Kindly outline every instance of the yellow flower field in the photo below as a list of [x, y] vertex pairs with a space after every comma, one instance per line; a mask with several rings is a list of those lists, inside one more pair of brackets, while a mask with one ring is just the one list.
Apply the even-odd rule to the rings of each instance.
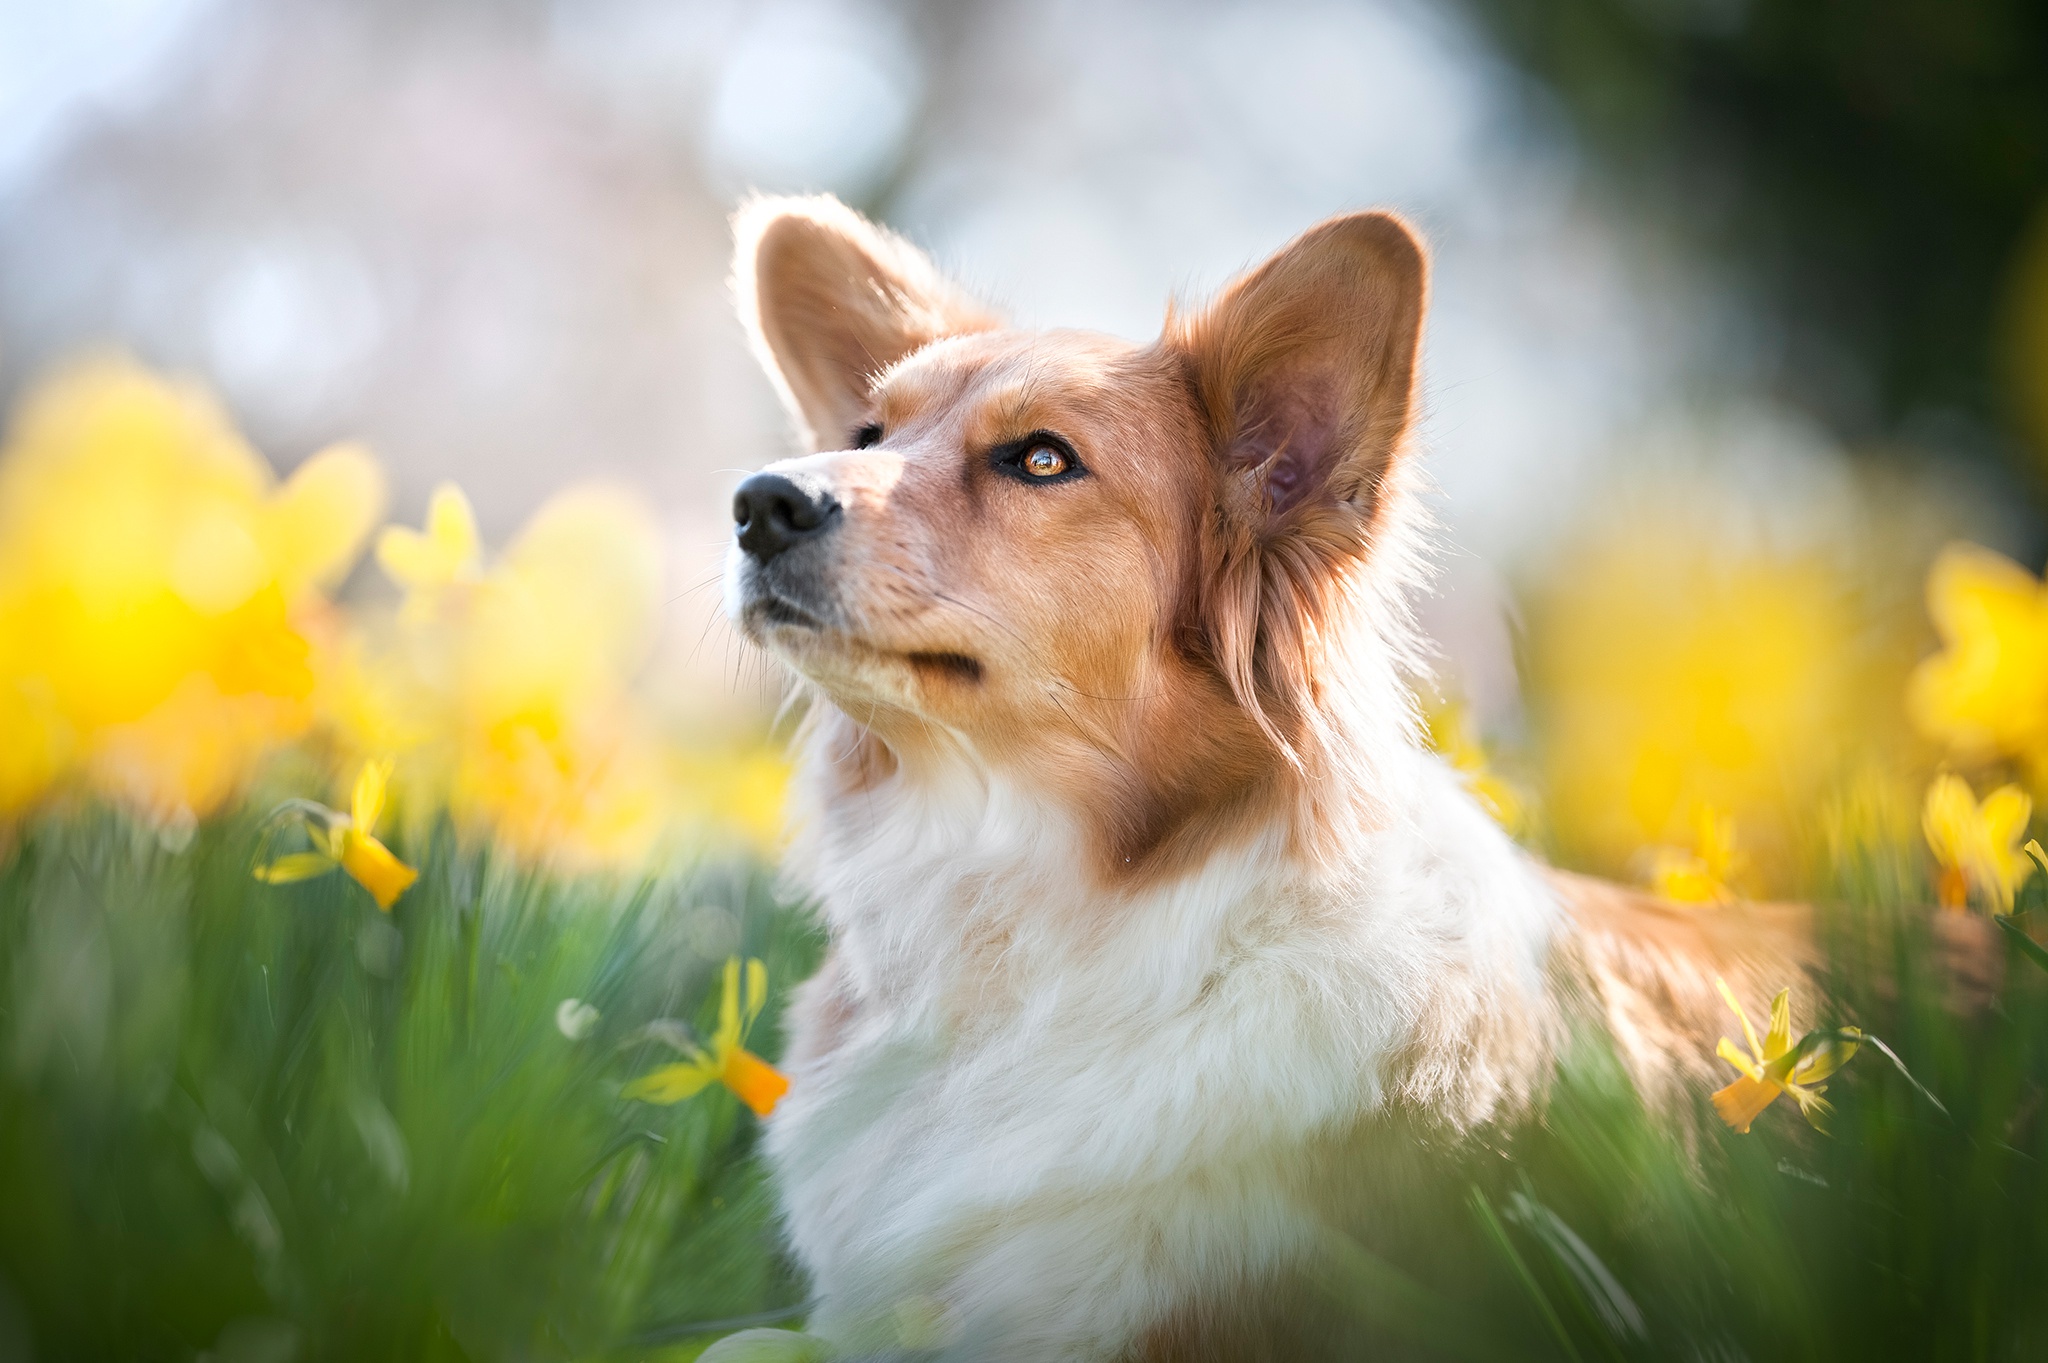
[[[640, 684], [659, 632], [664, 552], [650, 513], [624, 492], [572, 487], [546, 503], [500, 555], [488, 554], [459, 488], [437, 491], [424, 529], [383, 528], [387, 479], [369, 451], [347, 444], [317, 453], [281, 483], [206, 393], [104, 355], [56, 372], [22, 401], [0, 454], [0, 732], [0, 820], [76, 791], [111, 799], [166, 832], [188, 828], [248, 786], [285, 744], [319, 753], [339, 785], [366, 760], [390, 760], [397, 808], [450, 809], [460, 829], [528, 859], [576, 867], [638, 866], [666, 846], [711, 836], [761, 848], [772, 844], [783, 766], [756, 738], [711, 750], [678, 742]], [[397, 595], [332, 596], [375, 536], [377, 565]]]
[[[0, 457], [0, 796], [0, 820], [78, 792], [114, 801], [171, 836], [221, 808], [287, 746], [316, 755], [338, 793], [365, 762], [390, 761], [393, 812], [448, 810], [460, 831], [534, 863], [625, 868], [707, 835], [770, 851], [776, 842], [784, 762], [764, 741], [686, 742], [644, 680], [658, 640], [665, 552], [649, 511], [622, 491], [570, 487], [543, 505], [501, 551], [485, 546], [461, 489], [439, 487], [421, 526], [385, 525], [386, 477], [369, 450], [338, 444], [279, 480], [209, 394], [115, 355], [93, 355], [49, 375], [18, 403]], [[1986, 549], [1956, 544], [1936, 556], [1927, 576], [1927, 612], [1940, 646], [1905, 675], [1916, 619], [1865, 617], [1862, 583], [1822, 554], [1727, 548], [1712, 526], [1666, 512], [1595, 527], [1537, 586], [1525, 679], [1535, 722], [1527, 745], [1490, 746], [1455, 699], [1430, 710], [1429, 735], [1497, 818], [1571, 862], [1637, 879], [1673, 899], [1706, 907], [1735, 895], [1792, 893], [1827, 832], [1814, 815], [1874, 778], [1927, 790], [1925, 863], [1930, 899], [2002, 909], [2031, 867], [2019, 853], [2033, 809], [2018, 786], [1976, 804], [1962, 778], [2016, 775], [2038, 793], [2048, 771], [2048, 590], [2028, 570]], [[371, 549], [375, 566], [344, 599], [333, 594]]]

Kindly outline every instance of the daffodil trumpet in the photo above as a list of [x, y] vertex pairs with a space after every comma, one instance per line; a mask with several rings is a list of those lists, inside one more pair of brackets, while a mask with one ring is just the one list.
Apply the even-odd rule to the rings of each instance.
[[359, 774], [352, 793], [350, 813], [345, 814], [309, 800], [297, 799], [285, 802], [272, 814], [264, 845], [266, 851], [278, 832], [288, 826], [300, 827], [314, 847], [309, 851], [289, 853], [259, 862], [253, 873], [257, 879], [272, 884], [292, 883], [343, 870], [367, 890], [380, 909], [388, 912], [397, 899], [418, 879], [418, 871], [402, 862], [373, 834], [384, 805], [390, 771], [390, 762], [368, 762]]
[[625, 1098], [665, 1105], [687, 1100], [714, 1082], [723, 1084], [760, 1117], [769, 1116], [789, 1087], [789, 1080], [766, 1061], [746, 1049], [742, 1042], [767, 1001], [767, 978], [764, 964], [757, 957], [742, 961], [734, 957], [725, 962], [718, 1024], [709, 1049], [690, 1048], [689, 1059], [654, 1070], [629, 1084], [622, 1093]]

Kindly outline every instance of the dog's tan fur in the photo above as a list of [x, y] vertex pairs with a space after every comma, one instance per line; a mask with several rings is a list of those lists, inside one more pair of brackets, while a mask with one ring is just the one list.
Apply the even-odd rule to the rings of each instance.
[[1813, 962], [1811, 911], [1803, 905], [1736, 903], [1707, 907], [1674, 904], [1603, 880], [1552, 870], [1549, 877], [1568, 907], [1571, 931], [1561, 945], [1559, 966], [1569, 979], [1582, 983], [1645, 1096], [1676, 1110], [1710, 1086], [1726, 1082], [1727, 1072], [1712, 1056], [1716, 1041], [1732, 1024], [1713, 981], [1724, 978], [1741, 998], [1756, 1002], [1803, 978]]

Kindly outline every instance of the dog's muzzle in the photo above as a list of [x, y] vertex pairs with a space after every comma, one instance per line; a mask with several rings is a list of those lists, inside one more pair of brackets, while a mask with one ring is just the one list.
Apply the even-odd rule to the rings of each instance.
[[749, 476], [736, 491], [733, 504], [738, 556], [736, 564], [736, 616], [759, 641], [779, 626], [811, 631], [824, 629], [839, 616], [830, 584], [833, 569], [835, 532], [845, 519], [845, 512], [824, 478], [812, 471], [766, 471]]

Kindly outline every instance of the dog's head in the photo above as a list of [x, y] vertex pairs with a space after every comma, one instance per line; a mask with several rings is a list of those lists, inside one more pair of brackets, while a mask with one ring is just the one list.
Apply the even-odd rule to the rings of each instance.
[[[1014, 330], [942, 279], [921, 253], [830, 199], [758, 199], [739, 214], [736, 283], [744, 322], [816, 453], [770, 465], [738, 488], [726, 605], [743, 632], [807, 679], [869, 738], [848, 780], [868, 781], [951, 754], [1019, 773], [1088, 817], [1112, 873], [1158, 865], [1214, 824], [1314, 781], [1338, 698], [1360, 672], [1391, 673], [1403, 643], [1398, 596], [1384, 581], [1404, 554], [1403, 448], [1410, 425], [1426, 270], [1422, 248], [1397, 218], [1368, 212], [1319, 224], [1143, 347], [1088, 332]], [[1397, 732], [1407, 720], [1394, 688], [1369, 700]]]

